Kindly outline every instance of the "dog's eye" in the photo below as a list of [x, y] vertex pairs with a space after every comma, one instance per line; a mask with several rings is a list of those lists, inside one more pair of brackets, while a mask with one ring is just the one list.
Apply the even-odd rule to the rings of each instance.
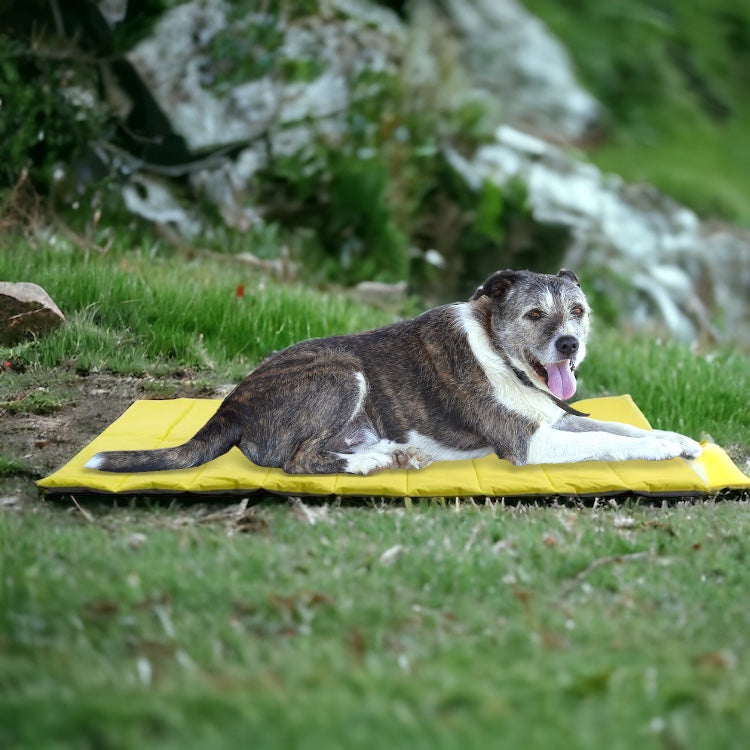
[[537, 309], [533, 309], [526, 314], [525, 318], [532, 320], [537, 320], [541, 319], [543, 315], [542, 311]]
[[584, 311], [582, 307], [580, 306], [576, 306], [571, 309], [571, 314], [576, 317], [578, 317], [582, 316]]

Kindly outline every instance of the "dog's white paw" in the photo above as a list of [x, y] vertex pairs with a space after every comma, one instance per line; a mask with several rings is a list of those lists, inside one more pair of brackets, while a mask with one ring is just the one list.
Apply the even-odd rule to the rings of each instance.
[[655, 430], [653, 435], [661, 439], [669, 442], [678, 444], [682, 450], [679, 455], [684, 458], [693, 459], [699, 456], [702, 452], [703, 448], [698, 442], [684, 435], [669, 431]]
[[633, 447], [633, 455], [629, 457], [633, 459], [650, 460], [658, 461], [672, 459], [682, 455], [683, 449], [679, 443], [659, 437], [647, 436], [649, 437], [636, 438]]

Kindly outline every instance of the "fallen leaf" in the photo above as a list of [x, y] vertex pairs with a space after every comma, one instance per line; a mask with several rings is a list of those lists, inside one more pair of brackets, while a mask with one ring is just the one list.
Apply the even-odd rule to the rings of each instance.
[[359, 663], [363, 661], [366, 651], [366, 640], [361, 628], [355, 627], [349, 631], [346, 638], [346, 642], [355, 660]]
[[710, 669], [721, 670], [731, 670], [736, 667], [737, 661], [736, 655], [733, 652], [726, 649], [722, 649], [714, 651], [708, 652], [701, 654], [694, 658], [694, 662], [697, 666]]
[[81, 612], [85, 619], [99, 621], [107, 619], [113, 616], [119, 612], [120, 607], [119, 603], [113, 600], [102, 599], [86, 602], [81, 605]]

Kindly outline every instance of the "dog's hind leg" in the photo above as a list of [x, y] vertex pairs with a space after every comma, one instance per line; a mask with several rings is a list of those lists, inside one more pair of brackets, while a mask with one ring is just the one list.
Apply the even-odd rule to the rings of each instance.
[[299, 444], [297, 448], [284, 464], [283, 469], [287, 474], [325, 474], [338, 473], [345, 470], [347, 464], [343, 458], [325, 449], [329, 438], [315, 438]]
[[329, 368], [324, 377], [314, 377], [314, 398], [301, 399], [295, 410], [295, 420], [301, 428], [294, 441], [287, 443], [287, 450], [281, 466], [289, 474], [309, 473], [313, 474], [336, 473], [349, 470], [347, 460], [351, 452], [378, 439], [363, 411], [367, 390], [367, 384], [362, 373], [357, 371], [332, 372]]
[[288, 473], [335, 473], [342, 472], [360, 474], [369, 474], [384, 468], [399, 468], [392, 465], [396, 444], [389, 440], [379, 439], [369, 421], [363, 415], [359, 415], [337, 430], [331, 430], [300, 443], [284, 465], [284, 470]]

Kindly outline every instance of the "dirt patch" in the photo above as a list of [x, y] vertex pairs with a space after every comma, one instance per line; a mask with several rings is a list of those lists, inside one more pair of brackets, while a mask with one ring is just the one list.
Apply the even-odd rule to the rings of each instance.
[[56, 406], [47, 413], [39, 414], [0, 406], [0, 456], [21, 466], [18, 473], [0, 480], [0, 496], [19, 495], [28, 498], [40, 495], [33, 480], [50, 474], [68, 461], [117, 418], [137, 399], [167, 397], [222, 397], [229, 388], [202, 384], [190, 379], [158, 380], [100, 374], [86, 376], [69, 375], [50, 385], [41, 386], [23, 378], [13, 381], [3, 375], [1, 403], [20, 401], [41, 388], [52, 396]]

